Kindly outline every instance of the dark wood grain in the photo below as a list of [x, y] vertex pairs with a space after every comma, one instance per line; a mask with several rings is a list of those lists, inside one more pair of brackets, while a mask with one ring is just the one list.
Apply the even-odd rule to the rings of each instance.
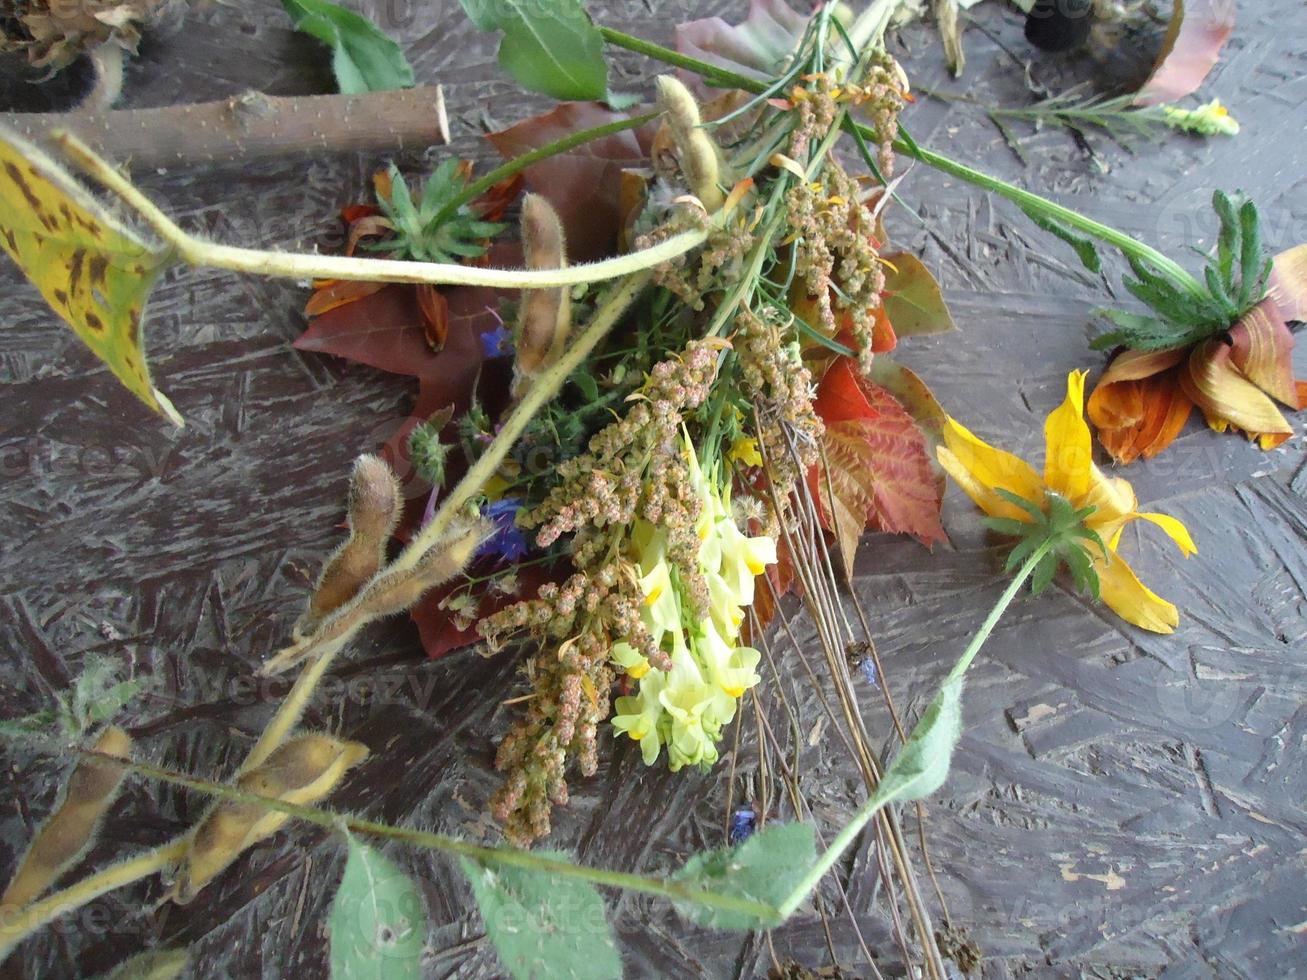
[[[930, 841], [952, 920], [982, 947], [985, 976], [1272, 977], [1304, 976], [1307, 706], [1307, 473], [1301, 436], [1271, 454], [1194, 426], [1161, 458], [1128, 471], [1145, 503], [1188, 520], [1202, 553], [1187, 562], [1146, 533], [1126, 539], [1140, 576], [1184, 610], [1180, 631], [1168, 639], [1143, 635], [1064, 591], [1018, 602], [971, 673], [964, 740], [950, 781], [928, 807]], [[301, 327], [302, 287], [205, 271], [171, 273], [156, 291], [147, 339], [157, 381], [189, 421], [176, 433], [127, 395], [7, 264], [0, 268], [0, 467], [0, 705], [7, 716], [37, 709], [95, 651], [152, 680], [151, 694], [126, 716], [148, 756], [197, 773], [230, 774], [284, 689], [255, 683], [252, 670], [286, 637], [320, 557], [337, 539], [347, 465], [407, 416], [414, 393], [407, 381], [290, 348]], [[1245, 127], [1237, 140], [1165, 139], [1130, 152], [1049, 130], [1031, 137], [1024, 168], [975, 108], [920, 98], [905, 117], [917, 139], [1070, 204], [1180, 254], [1214, 186], [1241, 187], [1261, 204], [1272, 247], [1306, 242], [1307, 10], [1299, 0], [1270, 0], [1241, 9], [1239, 30], [1203, 94], [1223, 98]], [[1119, 260], [1095, 278], [1009, 206], [918, 166], [901, 188], [917, 216], [895, 213], [890, 231], [940, 275], [961, 331], [903, 343], [900, 356], [927, 379], [948, 409], [984, 436], [1037, 456], [1043, 416], [1060, 401], [1067, 371], [1100, 363], [1085, 347], [1091, 312], [1119, 291]], [[496, 784], [492, 745], [512, 714], [500, 702], [521, 692], [512, 661], [460, 656], [424, 663], [414, 629], [397, 622], [367, 632], [308, 711], [305, 723], [365, 741], [374, 753], [331, 802], [356, 813], [496, 841], [482, 807]], [[328, 836], [294, 829], [253, 850], [187, 907], [154, 909], [157, 881], [108, 896], [26, 943], [0, 970], [4, 976], [91, 976], [148, 944], [191, 945], [195, 977], [325, 977], [325, 919], [344, 853]], [[911, 542], [874, 536], [864, 543], [857, 576], [899, 704], [917, 712], [1001, 588], [998, 554], [968, 503], [950, 495], [945, 517], [955, 544], [929, 554]], [[653, 872], [674, 868], [692, 849], [721, 842], [727, 768], [705, 775], [646, 770], [627, 742], [605, 751], [597, 776], [576, 782], [551, 844], [613, 869]], [[359, 196], [383, 157], [351, 155], [138, 175], [143, 187], [187, 227], [246, 245], [332, 248], [335, 210]], [[288, 30], [278, 4], [197, 6], [182, 32], [148, 42], [128, 70], [126, 108], [220, 99], [254, 88], [279, 96], [328, 90], [321, 48]], [[456, 140], [449, 152], [490, 159], [482, 128], [521, 120], [546, 103], [518, 94], [453, 1], [368, 4], [403, 42], [423, 83], [444, 83]], [[629, 895], [609, 899], [631, 977], [757, 977], [772, 965], [766, 941], [690, 928], [661, 903]], [[932, 32], [909, 28], [896, 48], [918, 82], [1005, 104], [1025, 103], [1019, 14], [990, 2], [972, 10], [966, 79], [951, 83]], [[489, 977], [499, 971], [458, 870], [437, 855], [396, 849], [392, 856], [419, 880], [430, 912], [430, 976]], [[806, 742], [822, 712], [790, 649], [775, 640], [783, 687], [801, 721], [804, 785], [824, 833], [842, 822], [861, 797], [858, 775], [833, 735]], [[0, 778], [0, 867], [9, 869], [56, 794], [60, 765], [21, 751], [6, 751]], [[132, 783], [90, 862], [149, 846], [193, 820], [205, 801], [167, 788]], [[593, 3], [600, 19], [658, 40], [689, 16], [738, 13], [742, 3]], [[898, 958], [865, 843], [846, 868], [860, 930], [890, 976]], [[1111, 57], [1034, 58], [1030, 74], [1050, 86], [1138, 77], [1147, 37]], [[819, 920], [806, 914], [773, 936], [776, 954], [815, 966], [829, 961]], [[739, 755], [737, 799], [756, 772], [756, 725], [747, 717]], [[841, 965], [867, 976], [847, 920], [831, 923]], [[8, 80], [9, 108], [60, 109], [64, 103]], [[652, 66], [620, 56], [617, 89], [646, 87]], [[889, 722], [868, 690], [867, 727], [888, 745]], [[771, 689], [762, 695], [773, 729], [789, 740], [789, 723]]]

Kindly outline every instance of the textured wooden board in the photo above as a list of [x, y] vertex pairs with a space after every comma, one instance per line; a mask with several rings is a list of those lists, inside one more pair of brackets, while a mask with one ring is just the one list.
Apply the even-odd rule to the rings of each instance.
[[[952, 916], [986, 952], [985, 976], [1281, 977], [1307, 975], [1303, 740], [1307, 735], [1307, 472], [1301, 438], [1270, 454], [1193, 427], [1163, 458], [1129, 470], [1144, 502], [1188, 520], [1203, 554], [1187, 563], [1148, 534], [1131, 543], [1141, 575], [1184, 610], [1174, 638], [1145, 637], [1064, 592], [1018, 603], [974, 670], [966, 704], [967, 731], [953, 778], [928, 809], [931, 849]], [[335, 541], [348, 460], [378, 443], [410, 408], [407, 382], [289, 348], [301, 326], [302, 287], [204, 272], [170, 274], [156, 293], [150, 337], [155, 373], [190, 423], [181, 433], [159, 423], [106, 373], [7, 265], [0, 269], [0, 383], [0, 707], [7, 716], [33, 710], [95, 650], [155, 678], [154, 694], [128, 717], [150, 757], [196, 772], [229, 773], [257, 733], [281, 687], [258, 687], [251, 671], [286, 636], [320, 556]], [[1298, 0], [1270, 0], [1241, 10], [1241, 25], [1206, 93], [1223, 97], [1246, 128], [1237, 140], [1168, 139], [1130, 154], [1095, 139], [1092, 155], [1061, 131], [1034, 136], [1024, 169], [975, 109], [922, 99], [906, 115], [916, 137], [1176, 251], [1216, 183], [1256, 195], [1275, 248], [1307, 240], [1304, 183], [1307, 11]], [[947, 407], [983, 435], [1034, 455], [1042, 416], [1059, 401], [1068, 369], [1096, 365], [1084, 345], [1089, 314], [1118, 288], [1119, 261], [1099, 280], [1008, 206], [919, 167], [903, 187], [925, 224], [899, 213], [891, 231], [941, 276], [962, 333], [904, 343], [901, 357], [930, 382]], [[375, 753], [332, 801], [358, 813], [494, 840], [481, 808], [494, 786], [491, 737], [510, 717], [498, 702], [521, 692], [511, 663], [461, 656], [423, 663], [413, 629], [397, 623], [370, 632], [307, 713], [306, 723], [364, 740]], [[323, 976], [323, 924], [344, 851], [320, 833], [295, 831], [258, 848], [187, 908], [152, 911], [157, 882], [108, 896], [23, 946], [0, 975], [53, 977], [90, 976], [149, 943], [193, 944], [197, 977]], [[858, 579], [899, 704], [918, 710], [1000, 589], [997, 555], [968, 504], [953, 494], [945, 511], [955, 546], [930, 555], [912, 542], [875, 538], [864, 544]], [[577, 782], [552, 842], [597, 865], [648, 872], [674, 867], [690, 849], [721, 843], [727, 776], [646, 771], [625, 743], [606, 754], [595, 778]], [[265, 163], [242, 171], [141, 174], [142, 184], [188, 227], [247, 244], [332, 248], [334, 210], [360, 194], [379, 156]], [[148, 43], [128, 71], [128, 106], [223, 97], [251, 86], [282, 95], [327, 87], [314, 44], [289, 32], [276, 4], [197, 8], [183, 33]], [[518, 95], [452, 1], [376, 4], [384, 24], [402, 37], [422, 81], [445, 83], [460, 154], [489, 158], [481, 125], [518, 120], [545, 103]], [[627, 895], [611, 901], [630, 976], [717, 977], [763, 974], [772, 962], [765, 941], [687, 928], [659, 902]], [[909, 29], [899, 50], [917, 82], [1007, 104], [1025, 101], [1021, 74], [1003, 48], [1025, 56], [1017, 14], [993, 2], [975, 9], [964, 83], [949, 83], [932, 33]], [[437, 855], [393, 852], [421, 882], [431, 915], [431, 976], [493, 977], [496, 967], [458, 871]], [[92, 860], [149, 845], [193, 820], [204, 801], [172, 790], [132, 783]], [[8, 868], [55, 796], [57, 764], [9, 751], [0, 778], [0, 864]], [[802, 754], [811, 807], [829, 828], [857, 805], [861, 785], [830, 733]], [[657, 39], [687, 17], [740, 9], [678, 0], [594, 4], [604, 20]], [[865, 843], [850, 865], [849, 894], [864, 936], [892, 973], [895, 953]], [[1142, 60], [1136, 56], [1034, 63], [1034, 76], [1049, 83], [1141, 71]], [[776, 952], [815, 966], [829, 961], [820, 922], [808, 916], [773, 935]], [[784, 686], [807, 734], [821, 714], [793, 652], [777, 645]], [[847, 920], [833, 920], [839, 962], [866, 976]], [[749, 717], [738, 762], [741, 776], [756, 770], [755, 727]], [[39, 108], [56, 98], [5, 81], [0, 93]], [[889, 725], [870, 688], [863, 698], [869, 729], [883, 738]], [[619, 88], [641, 86], [649, 66], [621, 58]], [[763, 708], [784, 738], [789, 722], [769, 694]]]

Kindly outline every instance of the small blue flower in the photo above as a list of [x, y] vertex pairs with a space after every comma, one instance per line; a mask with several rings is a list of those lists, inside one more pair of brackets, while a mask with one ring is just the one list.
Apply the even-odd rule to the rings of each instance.
[[878, 676], [875, 663], [871, 657], [866, 657], [859, 666], [861, 673], [871, 686], [878, 687]]
[[513, 344], [510, 330], [501, 323], [494, 329], [480, 333], [485, 358], [492, 359], [509, 355], [513, 352]]
[[494, 522], [496, 531], [481, 548], [480, 555], [495, 555], [510, 563], [518, 562], [527, 554], [529, 547], [524, 533], [516, 524], [516, 516], [522, 504], [521, 498], [510, 497], [488, 503], [483, 508], [482, 512], [484, 517]]
[[752, 836], [756, 829], [757, 821], [757, 814], [752, 808], [742, 807], [734, 811], [731, 817], [728, 833], [728, 841], [730, 845], [735, 846], [742, 843]]

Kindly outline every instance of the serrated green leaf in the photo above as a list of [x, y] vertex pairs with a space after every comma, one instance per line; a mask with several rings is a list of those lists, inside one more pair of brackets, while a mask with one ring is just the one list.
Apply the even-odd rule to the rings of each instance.
[[1058, 566], [1058, 558], [1053, 552], [1044, 556], [1036, 565], [1031, 575], [1031, 591], [1033, 595], [1041, 595], [1051, 583]]
[[329, 914], [331, 980], [409, 980], [422, 977], [421, 957], [426, 944], [426, 916], [421, 896], [409, 878], [381, 853], [348, 835], [349, 852], [344, 872]]
[[[622, 976], [621, 962], [602, 897], [589, 882], [512, 866], [484, 864], [465, 857], [459, 861], [471, 885], [488, 935], [508, 973], [517, 980], [609, 980]], [[570, 860], [570, 856], [561, 852], [537, 852], [543, 857]]]
[[58, 725], [59, 719], [57, 714], [47, 708], [29, 715], [15, 719], [0, 719], [0, 737], [8, 739], [20, 739], [42, 734], [47, 734]]
[[[815, 861], [815, 837], [811, 826], [800, 821], [768, 825], [738, 846], [721, 848], [696, 854], [670, 880], [689, 886], [775, 906], [789, 896]], [[724, 930], [744, 930], [769, 928], [780, 924], [780, 917], [768, 918], [681, 901], [675, 905], [682, 915], [701, 925]]]
[[1042, 536], [1030, 535], [1023, 538], [1010, 552], [1004, 566], [1004, 572], [1010, 573], [1022, 564], [1034, 551], [1042, 542]]
[[1022, 208], [1027, 217], [1039, 228], [1061, 240], [1072, 248], [1085, 268], [1096, 275], [1101, 271], [1101, 258], [1094, 243], [1089, 239], [1077, 233], [1068, 227], [1032, 209]]
[[504, 34], [499, 51], [499, 64], [524, 88], [565, 101], [603, 100], [607, 93], [608, 66], [603, 53], [603, 38], [578, 0], [460, 0], [461, 5], [475, 25], [482, 31], [501, 30]]
[[282, 4], [296, 29], [316, 38], [333, 49], [333, 71], [341, 94], [350, 94], [406, 88], [414, 85], [413, 71], [398, 44], [363, 16], [326, 0], [282, 0]]

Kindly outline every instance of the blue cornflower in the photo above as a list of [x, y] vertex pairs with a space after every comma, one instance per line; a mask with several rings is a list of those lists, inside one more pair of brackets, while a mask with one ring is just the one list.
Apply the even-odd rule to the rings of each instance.
[[481, 548], [480, 554], [493, 554], [510, 563], [517, 562], [526, 555], [529, 549], [524, 533], [516, 524], [516, 516], [522, 504], [521, 498], [511, 497], [487, 503], [483, 508], [482, 513], [485, 518], [494, 522], [496, 528], [495, 532]]
[[491, 359], [511, 355], [514, 349], [510, 330], [501, 323], [495, 329], [483, 332], [480, 335], [485, 357]]

